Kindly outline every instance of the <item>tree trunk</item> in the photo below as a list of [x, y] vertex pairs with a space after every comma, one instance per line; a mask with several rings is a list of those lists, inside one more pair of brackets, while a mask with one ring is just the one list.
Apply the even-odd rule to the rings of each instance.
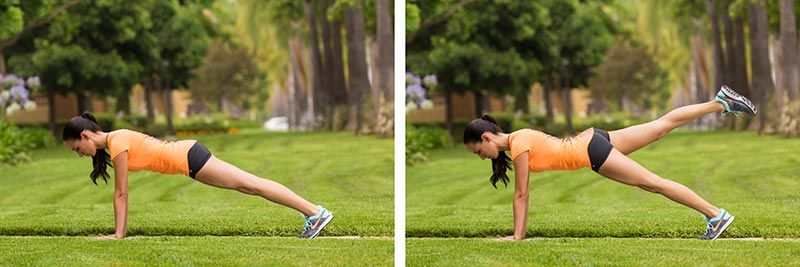
[[299, 106], [302, 102], [303, 98], [297, 98], [298, 94], [300, 81], [298, 71], [298, 58], [295, 52], [296, 48], [295, 42], [297, 41], [296, 37], [291, 37], [288, 42], [290, 61], [289, 70], [287, 79], [289, 87], [289, 113], [288, 120], [290, 129], [297, 129], [299, 124], [300, 112], [301, 108]]
[[348, 78], [350, 92], [349, 97], [350, 101], [349, 105], [356, 108], [354, 110], [355, 114], [351, 114], [351, 118], [355, 118], [355, 128], [354, 130], [356, 135], [360, 134], [363, 124], [363, 114], [364, 96], [370, 89], [368, 74], [365, 43], [365, 31], [364, 20], [361, 9], [358, 5], [345, 9], [346, 20], [345, 20], [347, 32], [347, 48], [349, 79]]
[[514, 110], [515, 112], [519, 111], [525, 114], [529, 114], [530, 112], [528, 97], [529, 91], [530, 93], [530, 88], [523, 88], [520, 92], [516, 94], [514, 104]]
[[333, 67], [332, 71], [333, 75], [334, 93], [335, 103], [343, 105], [347, 102], [347, 88], [345, 82], [344, 73], [343, 52], [342, 35], [340, 23], [334, 20], [330, 22], [332, 38], [332, 59]]
[[375, 39], [370, 39], [367, 35], [367, 47], [369, 47], [370, 54], [370, 58], [368, 66], [371, 74], [372, 80], [371, 86], [370, 97], [372, 102], [372, 106], [374, 113], [372, 119], [373, 120], [377, 119], [380, 115], [379, 113], [381, 100], [383, 99], [383, 95], [381, 87], [381, 81], [379, 65], [380, 55], [379, 48]]
[[477, 90], [473, 92], [474, 98], [474, 112], [475, 118], [477, 118], [481, 117], [484, 113], [485, 109], [484, 104], [484, 99], [485, 97], [482, 91]]
[[48, 107], [48, 122], [49, 128], [52, 134], [58, 138], [57, 134], [56, 121], [56, 116], [55, 95], [55, 91], [51, 89], [47, 89]]
[[785, 96], [780, 123], [779, 130], [784, 136], [796, 136], [798, 133], [799, 120], [798, 116], [799, 108], [797, 99], [799, 82], [798, 78], [797, 47], [797, 40], [796, 21], [794, 11], [794, 0], [780, 0], [780, 49], [783, 56], [781, 60], [781, 70], [782, 82], [777, 86], [781, 87]]
[[755, 118], [758, 122], [758, 130], [759, 134], [764, 133], [766, 122], [773, 114], [769, 110], [773, 108], [766, 105], [768, 99], [773, 98], [774, 85], [771, 76], [772, 72], [769, 59], [767, 16], [764, 0], [759, 0], [757, 4], [749, 4], [748, 12], [749, 26], [750, 31], [751, 57], [752, 81], [751, 95], [760, 110], [759, 116]]
[[445, 128], [449, 131], [447, 132], [454, 133], [453, 124], [452, 100], [451, 92], [448, 88], [444, 88], [445, 102]]
[[551, 90], [554, 85], [552, 74], [548, 74], [545, 83], [543, 87], [543, 96], [545, 104], [547, 123], [550, 124], [554, 122], [554, 117], [552, 99], [551, 94]]
[[4, 49], [0, 48], [0, 74], [5, 74], [6, 72], [6, 66], [4, 53]]
[[569, 80], [569, 75], [565, 73], [562, 84], [564, 85], [562, 89], [564, 102], [564, 113], [566, 121], [567, 131], [568, 135], [573, 135], [575, 131], [572, 122], [572, 107], [571, 90], [571, 86]]
[[288, 103], [288, 111], [287, 120], [289, 129], [296, 130], [298, 123], [298, 111], [296, 95], [297, 88], [296, 83], [296, 74], [294, 70], [294, 56], [290, 54], [290, 61], [291, 61], [287, 75], [285, 78], [288, 89], [287, 99]]
[[168, 130], [170, 135], [175, 135], [176, 131], [173, 122], [173, 114], [172, 91], [172, 87], [170, 84], [170, 78], [169, 74], [165, 74], [163, 78], [163, 85], [161, 89], [163, 93], [164, 113], [166, 117]]
[[153, 103], [151, 93], [153, 89], [154, 83], [153, 78], [151, 77], [145, 80], [143, 87], [145, 102], [147, 119], [148, 125], [152, 125], [155, 121], [155, 117]]
[[323, 108], [325, 111], [325, 115], [324, 128], [328, 130], [334, 130], [334, 115], [337, 101], [336, 96], [337, 87], [334, 68], [335, 68], [333, 45], [330, 22], [327, 18], [327, 10], [330, 5], [329, 1], [320, 1], [322, 4], [319, 11], [319, 25], [322, 39], [321, 39], [323, 51], [322, 56], [322, 72], [321, 74], [323, 78], [322, 83], [324, 87], [325, 102]]
[[82, 114], [84, 111], [93, 112], [92, 107], [92, 100], [90, 95], [87, 95], [87, 92], [83, 91], [81, 91], [76, 93], [77, 98], [78, 110], [78, 115]]
[[83, 95], [83, 92], [79, 91], [74, 93], [76, 94], [77, 107], [77, 115], [79, 116], [83, 113], [85, 105], [85, 99]]
[[381, 90], [383, 90], [384, 97], [387, 102], [393, 101], [394, 97], [393, 86], [394, 48], [392, 22], [390, 11], [391, 6], [389, 0], [377, 0], [376, 5], [376, 14], [377, 22], [376, 26], [377, 36], [377, 43], [379, 51], [378, 57], [379, 63]]
[[[718, 88], [719, 84], [715, 84], [716, 77], [712, 80], [712, 75], [719, 77], [717, 74], [710, 74], [710, 72], [720, 71], [714, 67], [710, 67], [707, 61], [708, 55], [706, 48], [705, 40], [699, 32], [694, 32], [691, 37], [692, 55], [692, 66], [694, 74], [689, 73], [694, 88], [694, 95], [690, 90], [688, 93], [689, 103], [700, 103], [708, 101]], [[690, 127], [694, 127], [702, 129], [712, 129], [717, 128], [720, 122], [718, 114], [707, 114], [690, 123]], [[694, 18], [694, 24], [696, 28], [703, 28], [703, 18]], [[714, 70], [709, 70], [709, 68], [714, 68]], [[716, 62], [711, 63], [716, 65]]]
[[322, 79], [321, 70], [322, 66], [321, 57], [319, 49], [319, 44], [316, 17], [316, 11], [313, 2], [309, 0], [306, 0], [304, 4], [307, 22], [309, 28], [311, 59], [311, 74], [310, 74], [312, 82], [311, 88], [313, 103], [312, 113], [314, 122], [312, 124], [316, 125], [318, 117], [323, 114], [322, 108], [324, 105], [324, 91], [322, 88]]
[[289, 103], [291, 108], [295, 111], [294, 125], [292, 127], [299, 129], [313, 128], [313, 116], [314, 112], [313, 99], [309, 88], [305, 62], [303, 53], [304, 49], [299, 37], [293, 35], [289, 40], [291, 66], [291, 75], [293, 92], [292, 97], [294, 101]]
[[162, 106], [165, 118], [167, 123], [168, 135], [174, 135], [175, 130], [172, 124], [172, 108], [171, 87], [169, 82], [169, 78], [168, 74], [164, 74], [160, 76], [158, 75], [153, 75], [154, 79], [153, 84], [154, 85], [153, 90], [154, 93], [161, 93]]
[[173, 123], [173, 115], [172, 94], [171, 96], [172, 89], [168, 88], [164, 88], [163, 91], [163, 98], [168, 130], [170, 135], [174, 135], [176, 131], [176, 130]]
[[706, 0], [706, 5], [709, 15], [709, 19], [711, 20], [712, 30], [713, 53], [712, 51], [713, 69], [712, 90], [717, 90], [721, 87], [723, 80], [724, 62], [722, 56], [722, 50], [720, 34], [719, 23], [718, 19], [716, 14], [717, 8], [716, 0]]
[[724, 54], [725, 62], [723, 66], [723, 84], [729, 85], [735, 89], [734, 80], [734, 70], [736, 69], [735, 64], [736, 62], [734, 58], [733, 47], [733, 24], [727, 11], [727, 7], [729, 6], [729, 0], [723, 0], [722, 8], [721, 9], [722, 21], [724, 28], [724, 43], [725, 45], [723, 53]]
[[767, 123], [772, 123], [774, 122], [773, 126], [776, 131], [778, 130], [778, 124], [780, 123], [781, 115], [782, 110], [785, 103], [784, 99], [786, 94], [783, 92], [783, 88], [781, 85], [783, 84], [784, 76], [782, 75], [784, 66], [782, 62], [784, 58], [783, 55], [779, 38], [771, 43], [773, 53], [772, 58], [773, 59], [772, 66], [774, 70], [774, 78], [775, 88], [774, 92], [775, 98], [775, 105], [777, 109], [776, 117]]
[[558, 76], [558, 80], [560, 81], [559, 86], [561, 89], [561, 96], [564, 101], [564, 118], [567, 122], [567, 135], [572, 135], [576, 132], [572, 125], [572, 90], [569, 79], [569, 68], [564, 67], [564, 71]]
[[736, 18], [733, 22], [733, 28], [734, 38], [731, 53], [732, 51], [734, 62], [734, 66], [733, 70], [735, 88], [741, 95], [750, 98], [751, 96], [747, 74], [746, 59], [746, 50], [744, 37], [743, 22], [741, 18]]
[[117, 97], [116, 106], [116, 112], [122, 112], [126, 115], [130, 115], [131, 110], [130, 105], [130, 99], [129, 97], [127, 94], [120, 96]]
[[334, 21], [332, 24], [334, 40], [334, 59], [335, 71], [334, 76], [337, 87], [334, 92], [337, 106], [339, 110], [343, 111], [342, 117], [343, 119], [338, 126], [338, 129], [342, 129], [349, 119], [347, 116], [348, 89], [346, 85], [344, 70], [346, 68], [343, 61], [342, 34], [340, 23]]
[[379, 121], [389, 121], [388, 129], [381, 129], [381, 135], [386, 136], [391, 136], [387, 133], [392, 133], [394, 128], [394, 116], [393, 112], [394, 102], [394, 45], [392, 21], [390, 10], [391, 6], [389, 0], [376, 0], [376, 31], [378, 51], [378, 64], [379, 90], [383, 93], [384, 104], [379, 107], [378, 113], [380, 118]]

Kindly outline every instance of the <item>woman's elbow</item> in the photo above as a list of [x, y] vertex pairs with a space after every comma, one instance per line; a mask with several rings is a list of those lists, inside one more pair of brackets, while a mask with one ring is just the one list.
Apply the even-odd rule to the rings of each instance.
[[115, 197], [115, 199], [127, 199], [128, 195], [128, 192], [126, 191], [116, 191], [114, 195]]

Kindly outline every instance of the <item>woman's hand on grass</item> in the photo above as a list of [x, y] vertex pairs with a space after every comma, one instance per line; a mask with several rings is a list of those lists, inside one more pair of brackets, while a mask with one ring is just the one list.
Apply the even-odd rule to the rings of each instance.
[[509, 236], [497, 238], [494, 240], [501, 241], [517, 241], [522, 239], [516, 239], [515, 236], [511, 235], [513, 236]]
[[119, 239], [113, 234], [109, 235], [104, 235], [95, 237], [92, 239], [99, 240], [114, 240]]

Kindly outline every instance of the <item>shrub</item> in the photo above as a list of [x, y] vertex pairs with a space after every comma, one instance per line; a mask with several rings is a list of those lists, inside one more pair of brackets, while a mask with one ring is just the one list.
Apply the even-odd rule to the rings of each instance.
[[169, 131], [167, 125], [159, 123], [154, 123], [156, 124], [149, 125], [144, 129], [141, 131], [144, 132], [144, 133], [154, 137], [162, 137], [167, 135]]
[[432, 149], [447, 148], [453, 146], [453, 140], [450, 135], [445, 129], [437, 127], [420, 127], [408, 126], [406, 133], [406, 160], [408, 165], [413, 165], [427, 161], [427, 152]]
[[193, 117], [181, 121], [175, 124], [176, 130], [178, 132], [185, 133], [186, 135], [197, 134], [226, 133], [230, 128], [230, 121], [226, 119], [222, 119], [215, 117]]
[[30, 151], [36, 149], [50, 147], [54, 146], [55, 142], [51, 134], [47, 130], [34, 128], [22, 129], [4, 121], [0, 120], [0, 163], [14, 165], [29, 161], [30, 159]]
[[33, 149], [51, 148], [55, 146], [56, 140], [52, 134], [46, 129], [42, 128], [20, 128], [19, 130], [21, 133], [25, 143], [29, 145]]
[[[649, 121], [649, 119], [638, 119], [627, 116], [629, 115], [615, 113], [611, 114], [592, 116], [584, 118], [575, 118], [573, 122], [573, 128], [576, 132], [584, 130], [592, 127], [609, 131], [616, 130], [624, 128]], [[556, 136], [564, 136], [568, 134], [567, 131], [566, 122], [562, 121], [559, 121], [555, 123], [548, 124], [542, 129], [538, 129], [544, 132]]]
[[[463, 132], [465, 128], [469, 121], [461, 119], [453, 121], [453, 128], [450, 134], [454, 143], [458, 143], [462, 141], [463, 137]], [[407, 131], [412, 127], [427, 128], [439, 128], [444, 130], [446, 126], [445, 122], [428, 122], [424, 123], [417, 123], [411, 124], [411, 127], [408, 127]]]
[[116, 119], [114, 115], [109, 113], [94, 113], [95, 117], [99, 126], [105, 131], [111, 131], [116, 128], [114, 128]]

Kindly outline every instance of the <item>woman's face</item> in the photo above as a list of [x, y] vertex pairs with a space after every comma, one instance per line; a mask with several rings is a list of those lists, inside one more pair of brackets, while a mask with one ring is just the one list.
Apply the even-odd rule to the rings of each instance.
[[497, 146], [491, 139], [487, 133], [482, 134], [482, 142], [477, 142], [469, 143], [465, 145], [467, 150], [472, 153], [478, 155], [482, 160], [488, 158], [494, 159], [498, 158], [499, 150]]
[[68, 140], [63, 142], [68, 148], [76, 152], [80, 157], [87, 156], [95, 156], [97, 148], [95, 144], [88, 137], [88, 131], [81, 132], [81, 139], [77, 140]]

